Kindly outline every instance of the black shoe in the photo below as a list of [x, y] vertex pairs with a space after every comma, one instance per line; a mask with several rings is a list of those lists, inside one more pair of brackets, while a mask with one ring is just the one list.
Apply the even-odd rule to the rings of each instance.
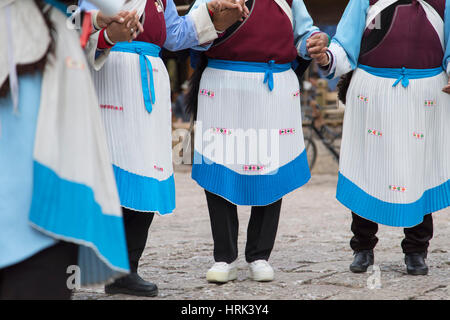
[[150, 282], [144, 280], [136, 273], [132, 273], [124, 277], [118, 279], [114, 282], [105, 286], [105, 293], [110, 294], [124, 294], [137, 296], [154, 297], [158, 295], [158, 289], [157, 285]]
[[354, 273], [363, 273], [367, 271], [368, 267], [374, 264], [374, 255], [373, 250], [361, 250], [363, 251], [354, 252], [354, 260], [352, 264], [350, 266], [350, 270]]
[[421, 252], [423, 253], [413, 253], [405, 254], [405, 263], [407, 267], [407, 273], [410, 275], [427, 275], [429, 270], [427, 264], [425, 263], [425, 259], [427, 255], [425, 252]]

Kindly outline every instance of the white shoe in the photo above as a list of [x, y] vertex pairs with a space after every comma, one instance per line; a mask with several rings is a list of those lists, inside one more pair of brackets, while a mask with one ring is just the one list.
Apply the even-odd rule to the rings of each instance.
[[265, 260], [258, 260], [251, 263], [249, 263], [250, 276], [254, 281], [265, 282], [272, 281], [274, 278], [274, 271], [270, 264]]
[[210, 282], [225, 283], [229, 281], [236, 280], [237, 278], [237, 268], [236, 261], [230, 264], [223, 262], [218, 262], [213, 265], [208, 271], [206, 275], [206, 278], [208, 282]]

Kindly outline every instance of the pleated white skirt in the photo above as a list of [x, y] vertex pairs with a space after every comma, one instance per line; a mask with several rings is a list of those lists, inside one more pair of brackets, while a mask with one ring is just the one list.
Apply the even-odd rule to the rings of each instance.
[[139, 60], [139, 55], [131, 53], [111, 52], [110, 56], [102, 69], [98, 72], [93, 72], [93, 79], [98, 92], [103, 121], [106, 131], [109, 149], [111, 156], [122, 206], [138, 211], [164, 214], [171, 213], [175, 207], [175, 196], [172, 161], [171, 113], [170, 84], [169, 77], [163, 61], [159, 58], [148, 56], [151, 62], [153, 71], [156, 100], [151, 113], [147, 111], [144, 103]]
[[347, 102], [344, 123], [340, 162], [340, 171], [337, 192], [337, 199], [360, 216], [379, 223], [394, 226], [411, 227], [423, 222], [423, 216], [449, 206], [450, 202], [450, 140], [447, 128], [450, 121], [450, 95], [444, 93], [440, 90], [447, 84], [448, 78], [444, 72], [437, 76], [430, 78], [411, 80], [409, 87], [405, 88], [400, 84], [393, 88], [394, 79], [383, 78], [372, 75], [358, 68], [354, 73], [347, 95]]
[[272, 92], [264, 82], [264, 73], [243, 72], [217, 69], [208, 67], [203, 74], [200, 86], [195, 144], [195, 155], [192, 176], [204, 189], [221, 196], [233, 203], [240, 205], [262, 206], [275, 202], [288, 193], [304, 185], [310, 177], [303, 137], [299, 85], [297, 77], [292, 70], [274, 74], [274, 88]]

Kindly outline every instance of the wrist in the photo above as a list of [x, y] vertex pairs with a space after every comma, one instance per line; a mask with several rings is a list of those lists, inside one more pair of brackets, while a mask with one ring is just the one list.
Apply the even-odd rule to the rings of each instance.
[[325, 56], [324, 62], [320, 65], [323, 67], [325, 67], [329, 65], [330, 63], [330, 57], [327, 51], [324, 55], [325, 55], [324, 58]]
[[327, 47], [329, 47], [331, 43], [331, 38], [327, 33], [323, 33], [327, 36], [328, 40]]
[[108, 33], [108, 28], [104, 28], [103, 30], [102, 28], [104, 36], [106, 43], [110, 45], [111, 46], [113, 46], [117, 43], [113, 40], [112, 39], [112, 35], [111, 37]]
[[321, 64], [319, 64], [320, 68], [325, 69], [323, 70], [329, 69], [332, 62], [332, 58], [333, 59], [331, 54], [329, 50], [327, 50], [326, 54], [325, 52], [326, 58], [325, 63]]

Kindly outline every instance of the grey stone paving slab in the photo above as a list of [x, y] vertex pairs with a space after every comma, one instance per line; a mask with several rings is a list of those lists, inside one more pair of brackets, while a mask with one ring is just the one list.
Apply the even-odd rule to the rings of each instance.
[[[213, 262], [212, 251], [213, 247], [204, 191], [191, 180], [189, 171], [184, 168], [175, 173], [177, 192], [177, 212], [171, 216], [155, 218], [140, 268], [140, 273], [145, 279], [158, 283], [160, 294], [156, 299], [182, 300], [187, 299], [247, 299], [254, 300], [271, 299], [284, 300], [351, 299], [450, 299], [450, 208], [435, 214], [435, 235], [431, 243], [428, 261], [431, 273], [424, 277], [414, 277], [406, 274], [400, 245], [403, 235], [402, 229], [381, 226], [378, 235], [380, 239], [375, 252], [376, 265], [380, 268], [380, 289], [369, 289], [368, 280], [374, 273], [356, 275], [349, 272], [348, 267], [352, 260], [352, 252], [349, 247], [351, 215], [335, 198], [335, 190], [337, 179], [335, 174], [313, 175], [311, 182], [304, 187], [288, 195], [284, 198], [277, 241], [270, 261], [276, 272], [276, 280], [270, 283], [257, 283], [249, 280], [243, 253], [250, 208], [240, 207], [239, 271], [238, 280], [224, 285], [207, 284], [204, 275]], [[80, 289], [73, 299], [138, 299], [127, 295], [106, 295], [101, 286]]]

